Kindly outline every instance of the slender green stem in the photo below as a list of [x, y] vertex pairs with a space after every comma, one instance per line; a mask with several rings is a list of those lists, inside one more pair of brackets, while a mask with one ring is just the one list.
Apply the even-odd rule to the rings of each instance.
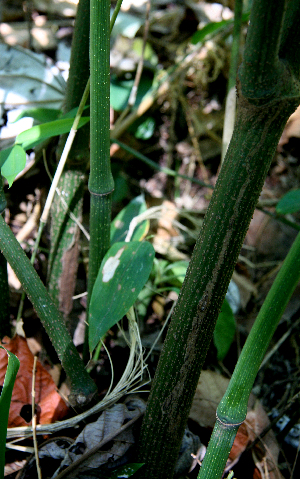
[[231, 51], [230, 65], [228, 83], [227, 89], [228, 93], [235, 85], [236, 81], [236, 76], [239, 62], [240, 46], [240, 41], [242, 21], [243, 5], [243, 0], [236, 0], [234, 10], [234, 20], [233, 35]]
[[259, 2], [254, 2], [250, 16], [250, 25], [248, 30], [243, 62], [241, 66], [240, 77], [242, 84], [242, 93], [249, 99], [260, 98], [260, 103], [263, 98], [267, 101], [275, 94], [278, 88], [278, 82], [279, 78], [283, 77], [285, 68], [278, 56], [285, 11], [287, 7], [288, 0], [274, 0], [270, 3], [269, 0], [262, 0]]
[[[62, 135], [59, 140], [56, 155], [59, 162], [41, 220], [46, 222], [51, 207], [50, 251], [48, 263], [48, 291], [62, 313], [71, 332], [72, 326], [69, 321], [69, 317], [73, 304], [73, 297], [76, 285], [79, 250], [79, 239], [80, 233], [79, 224], [82, 219], [82, 212], [85, 175], [89, 158], [89, 123], [77, 132], [78, 123], [83, 111], [89, 95], [89, 24], [90, 20], [89, 7], [89, 0], [80, 0], [76, 18], [71, 53], [70, 69], [65, 100], [63, 108], [65, 113], [78, 106], [78, 110], [69, 135]], [[53, 193], [53, 204], [51, 200], [51, 189]]]
[[300, 280], [300, 232], [290, 250], [267, 296], [248, 337], [240, 356], [225, 394], [217, 409], [217, 420], [203, 464], [200, 470], [199, 479], [221, 479], [231, 447], [239, 425], [246, 419], [248, 400], [261, 363], [278, 324], [295, 288]]
[[109, 37], [110, 25], [110, 2], [106, 0], [91, 0], [91, 15], [90, 50], [91, 90], [90, 94], [91, 102], [91, 148], [90, 173], [88, 186], [91, 195], [90, 216], [90, 245], [88, 287], [88, 302], [92, 291], [102, 259], [110, 245], [110, 231], [111, 197], [114, 185], [110, 165], [110, 84], [109, 55], [110, 41]]
[[[9, 302], [9, 292], [7, 270], [7, 262], [1, 251], [0, 251], [0, 302], [1, 306], [0, 317], [0, 340], [6, 335], [10, 336], [10, 325]], [[3, 188], [2, 180], [2, 176], [0, 176], [0, 215], [4, 214], [7, 203]], [[1, 468], [0, 473], [1, 475]]]
[[123, 0], [117, 0], [117, 3], [114, 9], [110, 22], [110, 35], [112, 31], [114, 25], [119, 12], [121, 7], [122, 3]]
[[213, 189], [213, 186], [209, 184], [197, 179], [198, 178], [193, 178], [189, 176], [180, 174], [172, 169], [166, 167], [162, 167], [141, 153], [134, 149], [128, 146], [122, 142], [116, 139], [113, 139], [112, 142], [117, 144], [124, 150], [131, 154], [135, 157], [139, 159], [152, 168], [158, 171], [160, 171], [170, 176], [177, 177], [187, 180], [191, 181], [191, 182], [210, 189]]
[[23, 250], [0, 214], [0, 247], [4, 255], [16, 274], [33, 305], [43, 324], [50, 339], [71, 382], [72, 390], [70, 400], [74, 405], [83, 406], [89, 401], [96, 391], [96, 386], [86, 371], [83, 363], [70, 337], [66, 328], [62, 317]]
[[[140, 436], [138, 460], [145, 462], [142, 479], [159, 479], [172, 476], [183, 433], [203, 363], [212, 338], [215, 324], [228, 287], [229, 282], [268, 170], [286, 121], [300, 102], [299, 88], [300, 82], [293, 77], [283, 59], [274, 59], [274, 66], [269, 64], [267, 51], [261, 51], [270, 47], [272, 59], [274, 47], [268, 41], [258, 45], [255, 35], [251, 34], [256, 50], [249, 44], [250, 54], [245, 54], [246, 67], [242, 68], [241, 82], [237, 82], [239, 104], [235, 129], [198, 239], [192, 257], [178, 300], [164, 344], [150, 394]], [[274, 16], [279, 16], [273, 21], [276, 26], [281, 25], [284, 9], [281, 5], [277, 12], [267, 0], [254, 0], [249, 33], [252, 27], [255, 32], [263, 14], [267, 17], [266, 29], [270, 21], [269, 8]], [[278, 71], [278, 63], [280, 72], [275, 83], [271, 84], [273, 70]], [[272, 26], [271, 33], [277, 52], [279, 43]], [[250, 63], [255, 50], [256, 54], [253, 71]], [[207, 474], [204, 479], [210, 479], [215, 476]], [[230, 446], [232, 437], [227, 443], [226, 452]], [[265, 9], [262, 13], [260, 6], [263, 2]], [[263, 81], [264, 68], [267, 80]], [[280, 38], [281, 27], [276, 32]], [[260, 74], [259, 83], [255, 77]]]

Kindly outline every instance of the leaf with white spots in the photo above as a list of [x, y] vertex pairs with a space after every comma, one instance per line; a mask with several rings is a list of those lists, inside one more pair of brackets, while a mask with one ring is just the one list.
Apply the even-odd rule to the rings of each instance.
[[105, 256], [101, 264], [97, 278], [92, 293], [89, 310], [89, 346], [91, 353], [105, 333], [123, 317], [134, 303], [149, 277], [152, 267], [155, 252], [153, 246], [148, 242], [133, 241], [133, 242], [114, 243]]

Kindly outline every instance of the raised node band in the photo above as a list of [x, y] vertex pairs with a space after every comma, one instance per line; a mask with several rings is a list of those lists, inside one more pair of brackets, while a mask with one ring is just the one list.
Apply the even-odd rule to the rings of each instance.
[[217, 421], [218, 421], [224, 426], [228, 427], [232, 427], [241, 426], [239, 425], [243, 424], [244, 420], [242, 422], [234, 423], [227, 423], [223, 421], [219, 418], [217, 413], [216, 412], [216, 417]]

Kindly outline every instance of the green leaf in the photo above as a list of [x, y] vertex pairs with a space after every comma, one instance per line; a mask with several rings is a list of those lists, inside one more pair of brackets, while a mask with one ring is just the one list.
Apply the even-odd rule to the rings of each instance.
[[163, 281], [175, 286], [181, 288], [182, 285], [185, 278], [186, 273], [189, 263], [188, 261], [183, 260], [172, 263], [167, 267], [166, 267], [164, 271], [164, 274]]
[[[133, 199], [114, 219], [111, 225], [111, 244], [122, 241], [124, 241], [128, 232], [130, 224], [133, 218], [146, 211], [147, 207], [145, 201], [144, 195], [140, 195]], [[146, 220], [139, 224], [138, 224], [134, 231], [131, 241], [139, 241], [143, 239], [148, 230], [150, 221]]]
[[57, 109], [45, 108], [34, 108], [30, 109], [26, 109], [22, 111], [14, 121], [15, 122], [23, 118], [28, 117], [32, 118], [36, 121], [40, 123], [43, 123], [52, 121], [56, 120], [59, 116], [61, 112], [61, 111]]
[[153, 135], [155, 130], [156, 124], [156, 123], [153, 117], [148, 117], [137, 126], [135, 133], [135, 137], [139, 139], [146, 140], [150, 139]]
[[153, 262], [155, 252], [153, 246], [147, 242], [114, 243], [104, 258], [101, 264], [91, 297], [89, 312], [89, 345], [91, 353], [105, 333], [123, 317], [134, 303], [147, 280], [150, 274]]
[[290, 191], [284, 195], [278, 203], [276, 207], [276, 212], [280, 214], [289, 214], [294, 213], [300, 210], [300, 189], [296, 189], [291, 191]]
[[18, 359], [15, 355], [8, 351], [1, 345], [0, 348], [6, 350], [8, 357], [8, 363], [3, 386], [2, 391], [0, 397], [0, 415], [1, 419], [0, 424], [0, 477], [3, 477], [3, 473], [5, 464], [5, 450], [7, 430], [9, 411], [13, 387], [20, 363]]
[[[73, 119], [62, 119], [35, 126], [17, 135], [15, 143], [17, 144], [21, 144], [25, 151], [32, 148], [46, 139], [66, 133], [70, 131], [73, 124]], [[80, 119], [78, 129], [84, 125], [89, 121], [89, 117], [84, 117]]]
[[[74, 118], [72, 119], [74, 119], [77, 113], [78, 109], [78, 107], [74, 107], [74, 108], [67, 112], [62, 115], [61, 115], [60, 119]], [[84, 106], [83, 111], [85, 111], [90, 108], [90, 105], [85, 105], [85, 108]]]
[[6, 149], [0, 151], [0, 167], [1, 169], [3, 165], [9, 156], [13, 148], [14, 147], [10, 147]]
[[109, 479], [118, 479], [131, 477], [132, 475], [144, 465], [144, 463], [133, 463], [131, 464], [127, 464], [123, 466], [120, 466], [117, 470], [113, 471], [109, 477]]
[[231, 345], [233, 341], [235, 334], [236, 326], [233, 313], [229, 304], [227, 300], [225, 299], [218, 317], [214, 332], [214, 343], [217, 349], [217, 356], [218, 360], [223, 360], [228, 352]]
[[1, 169], [1, 174], [7, 179], [10, 188], [16, 176], [24, 169], [26, 162], [26, 153], [23, 148], [19, 145], [14, 145], [11, 150]]
[[[126, 107], [132, 87], [134, 83], [134, 80], [120, 80], [116, 77], [112, 77], [110, 85], [110, 99], [112, 108], [117, 111], [122, 111]], [[138, 88], [137, 94], [136, 101], [134, 105], [135, 109], [139, 105], [146, 94], [150, 89], [152, 85], [152, 77], [149, 76], [148, 72], [143, 72]]]
[[[213, 22], [209, 23], [206, 25], [201, 29], [194, 33], [194, 34], [191, 39], [191, 43], [195, 45], [196, 44], [205, 40], [207, 36], [214, 34], [215, 35], [222, 31], [222, 30], [228, 26], [233, 25], [234, 20], [232, 19], [228, 19], [230, 20], [225, 20], [218, 22]], [[250, 16], [250, 12], [246, 12], [248, 13], [244, 13], [242, 17], [242, 21], [244, 22], [248, 21]]]

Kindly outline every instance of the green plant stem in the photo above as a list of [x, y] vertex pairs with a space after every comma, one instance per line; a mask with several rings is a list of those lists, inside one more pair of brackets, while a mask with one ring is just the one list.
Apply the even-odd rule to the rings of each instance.
[[[285, 73], [284, 64], [279, 61], [278, 55], [284, 19], [284, 14], [287, 7], [287, 0], [276, 0], [269, 2], [266, 0], [259, 2], [254, 1], [250, 18], [250, 27], [248, 31], [243, 61], [240, 72], [240, 78], [242, 85], [242, 92], [250, 101], [258, 98], [261, 105], [263, 100], [268, 101], [273, 95], [277, 96], [278, 90], [278, 81]], [[252, 24], [254, 16], [256, 20], [254, 25]], [[287, 87], [289, 85], [285, 82]]]
[[[1, 306], [0, 317], [0, 340], [6, 335], [10, 336], [10, 325], [9, 302], [9, 292], [7, 270], [7, 263], [5, 258], [0, 251], [0, 302]], [[0, 177], [0, 215], [4, 214], [7, 204], [6, 199], [3, 188], [3, 180], [1, 175]], [[1, 466], [0, 468], [0, 474], [1, 472]]]
[[110, 22], [110, 35], [112, 31], [112, 30], [119, 12], [121, 7], [122, 3], [123, 0], [117, 0], [117, 2], [112, 15]]
[[243, 0], [236, 0], [234, 10], [234, 19], [233, 34], [231, 52], [230, 65], [228, 82], [227, 89], [228, 92], [235, 87], [236, 82], [236, 78], [239, 61], [240, 47], [240, 41], [242, 22], [243, 4]]
[[110, 72], [109, 68], [110, 26], [110, 2], [106, 0], [91, 0], [90, 63], [91, 75], [90, 79], [91, 87], [90, 95], [91, 103], [91, 146], [90, 173], [88, 185], [91, 197], [90, 212], [90, 247], [88, 281], [88, 303], [91, 295], [101, 262], [110, 245], [111, 198], [114, 185], [110, 165]]
[[[257, 67], [260, 63], [260, 59], [255, 59], [256, 67], [252, 73], [251, 64], [242, 70], [241, 85], [238, 81], [238, 114], [235, 129], [202, 227], [170, 325], [163, 348], [149, 398], [140, 436], [138, 460], [146, 463], [143, 472], [143, 479], [171, 478], [191, 405], [200, 374], [213, 334], [215, 324], [229, 284], [241, 247], [278, 142], [287, 120], [300, 102], [299, 87], [299, 80], [292, 75], [292, 71], [282, 59], [280, 69], [275, 61], [275, 70], [280, 72], [276, 82], [277, 89], [272, 84], [272, 95], [268, 95], [270, 102], [266, 101], [266, 91], [271, 85], [259, 82], [257, 92], [255, 91]], [[277, 46], [275, 31], [282, 22], [268, 14], [263, 15], [260, 5], [264, 3], [266, 11], [270, 8], [275, 16], [273, 6], [268, 1], [254, 0], [246, 48], [249, 38], [254, 38], [250, 32], [252, 27], [256, 32], [257, 24], [263, 23], [263, 30], [269, 32]], [[263, 51], [261, 70], [272, 71], [267, 54]], [[258, 45], [254, 37], [256, 48], [256, 55], [265, 48], [275, 49], [268, 42]], [[247, 69], [252, 78], [247, 78], [245, 91], [249, 93], [250, 100], [243, 93], [243, 83]], [[275, 3], [278, 7], [278, 16], [283, 15], [284, 8]], [[246, 58], [251, 60], [251, 55], [247, 54]], [[279, 28], [277, 36], [282, 32]]]
[[226, 392], [217, 409], [217, 420], [210, 441], [203, 464], [200, 470], [199, 479], [221, 479], [238, 427], [246, 419], [248, 400], [258, 371], [271, 339], [294, 290], [300, 279], [300, 232], [290, 250], [265, 300], [243, 348]]
[[115, 143], [121, 147], [125, 151], [126, 151], [142, 161], [149, 166], [155, 170], [163, 172], [167, 175], [184, 179], [201, 186], [211, 189], [215, 188], [211, 185], [195, 178], [185, 175], [180, 174], [172, 169], [166, 167], [162, 167], [141, 153], [134, 149], [128, 146], [122, 142], [116, 139], [114, 139], [110, 142]]
[[[6, 446], [7, 430], [10, 406], [11, 402], [12, 392], [14, 385], [16, 377], [20, 364], [19, 360], [15, 355], [10, 352], [6, 350], [8, 358], [7, 368], [4, 379], [0, 396], [0, 415], [1, 419], [0, 428], [0, 479], [4, 479], [5, 457]], [[4, 350], [4, 346], [0, 346], [1, 349]]]
[[0, 247], [4, 255], [16, 274], [33, 305], [43, 324], [48, 335], [71, 382], [71, 388], [72, 388], [70, 400], [72, 404], [79, 406], [85, 406], [96, 392], [96, 386], [86, 371], [83, 363], [72, 341], [64, 324], [64, 320], [58, 310], [40, 279], [20, 245], [0, 214]]
[[[80, 231], [78, 225], [70, 216], [70, 211], [77, 220], [81, 223], [85, 174], [89, 158], [89, 123], [77, 132], [77, 127], [89, 95], [89, 23], [90, 19], [89, 10], [90, 5], [89, 0], [80, 0], [78, 7], [71, 52], [70, 70], [65, 101], [63, 109], [65, 113], [80, 104], [69, 135], [61, 135], [57, 150], [58, 165], [41, 219], [41, 224], [46, 224], [51, 206], [50, 252], [48, 266], [48, 291], [67, 321], [72, 308], [73, 302], [72, 298], [75, 290], [78, 264]], [[55, 193], [57, 189], [61, 192], [60, 196]], [[72, 330], [71, 324], [67, 324], [70, 330]]]

